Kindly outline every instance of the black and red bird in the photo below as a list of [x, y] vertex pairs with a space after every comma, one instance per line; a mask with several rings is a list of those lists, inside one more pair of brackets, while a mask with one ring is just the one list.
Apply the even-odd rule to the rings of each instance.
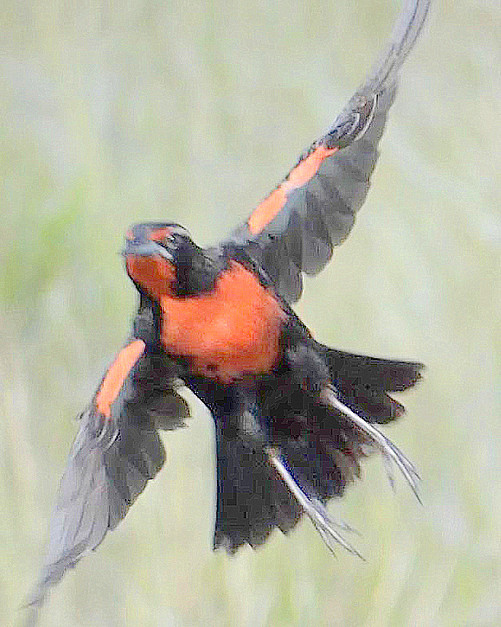
[[290, 307], [302, 294], [302, 274], [318, 274], [350, 231], [357, 213], [367, 194], [389, 108], [394, 100], [399, 70], [419, 34], [429, 8], [429, 0], [407, 0], [385, 51], [327, 133], [311, 145], [280, 185], [255, 209], [246, 222], [218, 246], [203, 249], [194, 243], [186, 229], [173, 223], [147, 223], [134, 226], [127, 234], [124, 254], [127, 273], [139, 291], [139, 306], [130, 338], [105, 374], [91, 402], [81, 416], [80, 425], [59, 490], [45, 564], [30, 603], [39, 606], [53, 585], [123, 519], [132, 503], [161, 468], [166, 455], [157, 430], [181, 427], [190, 410], [177, 389], [187, 385], [205, 404], [213, 414], [217, 452], [217, 504], [214, 545], [232, 553], [245, 543], [254, 547], [263, 543], [275, 527], [287, 533], [305, 512], [331, 550], [337, 543], [356, 553], [341, 535], [343, 527], [332, 522], [324, 504], [332, 497], [342, 495], [347, 485], [360, 473], [359, 462], [371, 452], [381, 452], [392, 481], [392, 467], [398, 467], [416, 493], [417, 475], [413, 465], [377, 427], [400, 416], [405, 409], [389, 395], [415, 385], [423, 365], [351, 354], [319, 344]]

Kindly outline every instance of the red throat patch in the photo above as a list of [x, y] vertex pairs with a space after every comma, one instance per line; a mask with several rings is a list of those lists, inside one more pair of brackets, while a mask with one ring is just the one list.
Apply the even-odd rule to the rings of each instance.
[[147, 290], [149, 294], [158, 300], [161, 295], [171, 291], [171, 287], [175, 279], [175, 270], [173, 265], [163, 257], [159, 255], [150, 256], [128, 255], [126, 261], [127, 271], [131, 278]]

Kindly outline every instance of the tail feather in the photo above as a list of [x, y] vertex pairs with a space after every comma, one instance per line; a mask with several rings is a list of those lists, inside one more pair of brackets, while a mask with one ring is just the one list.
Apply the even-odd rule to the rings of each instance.
[[[226, 419], [216, 417], [217, 463], [217, 513], [214, 545], [233, 553], [243, 544], [258, 546], [264, 542], [276, 526], [285, 533], [293, 528], [303, 513], [307, 514], [331, 550], [334, 542], [349, 546], [340, 536], [325, 510], [324, 505], [330, 498], [341, 496], [349, 484], [360, 475], [360, 462], [365, 456], [377, 451], [381, 452], [390, 472], [393, 465], [400, 469], [417, 495], [417, 476], [413, 466], [397, 448], [370, 423], [389, 422], [403, 413], [404, 407], [388, 395], [388, 391], [401, 391], [415, 384], [420, 378], [421, 364], [360, 356], [329, 349], [324, 347], [328, 368], [324, 375], [332, 377], [332, 384], [319, 391], [304, 386], [304, 382], [312, 380], [317, 360], [306, 360], [312, 368], [312, 377], [292, 376], [290, 371], [279, 372], [269, 381], [263, 380], [254, 398], [242, 406], [230, 403]], [[253, 429], [246, 427], [245, 414], [253, 414]], [[293, 356], [305, 359], [304, 353]]]
[[338, 411], [354, 425], [366, 437], [368, 442], [374, 446], [379, 450], [383, 457], [391, 484], [394, 485], [393, 464], [401, 471], [415, 495], [417, 499], [421, 502], [418, 490], [418, 482], [420, 478], [414, 465], [410, 461], [400, 450], [397, 446], [375, 427], [354, 412], [340, 400], [334, 389], [327, 387], [322, 391], [321, 396], [324, 402], [329, 406]]
[[364, 456], [363, 447], [363, 438], [345, 421], [339, 421], [331, 411], [317, 403], [310, 403], [307, 415], [307, 426], [298, 437], [292, 437], [284, 431], [274, 433], [273, 441], [280, 449], [287, 462], [293, 470], [302, 488], [310, 495], [325, 503], [329, 498], [342, 495], [347, 485], [360, 475], [359, 460]]
[[354, 531], [351, 527], [333, 522], [324, 506], [319, 500], [310, 498], [299, 485], [288, 468], [286, 463], [282, 456], [280, 451], [267, 447], [267, 453], [270, 461], [294, 497], [308, 516], [329, 549], [334, 553], [336, 545], [341, 545], [349, 552], [363, 559], [360, 553], [348, 542], [344, 538], [340, 531]]
[[342, 401], [369, 422], [374, 422], [382, 424], [392, 421], [404, 414], [405, 410], [401, 404], [390, 396], [387, 392], [400, 392], [413, 386], [420, 380], [423, 364], [416, 362], [398, 361], [353, 354], [333, 349], [326, 348], [326, 356], [332, 381]]
[[297, 523], [301, 514], [301, 509], [271, 466], [264, 449], [248, 439], [239, 435], [228, 437], [221, 430], [217, 429], [217, 503], [214, 548], [224, 548], [231, 554], [244, 544], [255, 547], [263, 543], [276, 526], [286, 533]]

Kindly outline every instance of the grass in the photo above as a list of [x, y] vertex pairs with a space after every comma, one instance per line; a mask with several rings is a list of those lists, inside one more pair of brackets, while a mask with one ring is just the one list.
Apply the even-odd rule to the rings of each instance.
[[[364, 480], [330, 510], [363, 533], [356, 541], [368, 563], [341, 552], [334, 560], [306, 521], [286, 539], [277, 532], [260, 551], [244, 550], [232, 559], [211, 552], [215, 481], [211, 418], [196, 400], [190, 428], [163, 436], [169, 458], [159, 478], [146, 490], [121, 526], [54, 591], [42, 617], [42, 625], [194, 626], [199, 625], [485, 626], [501, 624], [499, 355], [500, 235], [499, 152], [501, 87], [494, 70], [501, 63], [498, 38], [501, 12], [495, 2], [444, 1], [435, 5], [426, 32], [406, 67], [397, 103], [392, 112], [372, 190], [349, 241], [338, 250], [331, 266], [308, 284], [298, 311], [322, 342], [356, 351], [423, 360], [429, 368], [422, 386], [404, 396], [408, 417], [386, 430], [417, 464], [423, 476], [423, 509], [401, 484], [393, 496], [377, 459], [364, 465]], [[70, 4], [59, 1], [23, 3], [5, 0], [2, 30], [0, 125], [1, 212], [0, 255], [0, 605], [5, 625], [21, 622], [20, 607], [37, 574], [57, 485], [76, 426], [72, 420], [87, 403], [104, 368], [127, 335], [136, 300], [118, 254], [126, 227], [132, 222], [167, 218], [185, 224], [200, 243], [216, 241], [233, 228], [280, 179], [304, 147], [329, 124], [364, 73], [388, 31], [398, 3], [342, 0], [167, 3], [138, 1]]]

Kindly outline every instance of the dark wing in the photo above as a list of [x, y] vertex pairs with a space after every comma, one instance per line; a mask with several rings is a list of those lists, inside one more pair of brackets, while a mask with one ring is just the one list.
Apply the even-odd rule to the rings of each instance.
[[368, 192], [370, 178], [378, 156], [377, 146], [384, 130], [387, 114], [395, 96], [399, 69], [413, 46], [428, 12], [430, 0], [407, 0], [394, 28], [387, 48], [372, 69], [366, 80], [355, 93], [327, 133], [311, 145], [285, 179], [254, 211], [243, 226], [236, 230], [228, 242], [223, 243], [223, 247], [244, 249], [266, 272], [281, 295], [289, 302], [295, 302], [302, 293], [302, 272], [315, 275], [323, 268], [332, 256], [333, 247], [341, 243], [348, 235], [353, 225], [356, 213], [363, 203]]
[[135, 338], [121, 350], [106, 373], [90, 405], [81, 415], [79, 430], [70, 452], [68, 463], [60, 484], [56, 507], [50, 524], [49, 545], [41, 575], [28, 603], [36, 609], [41, 606], [49, 589], [61, 579], [67, 569], [71, 568], [87, 553], [99, 545], [109, 530], [114, 529], [125, 516], [129, 508], [151, 479], [158, 473], [165, 460], [165, 452], [156, 428], [173, 429], [182, 426], [189, 413], [186, 401], [176, 393], [176, 374], [173, 364], [160, 354], [149, 353], [144, 342]]

